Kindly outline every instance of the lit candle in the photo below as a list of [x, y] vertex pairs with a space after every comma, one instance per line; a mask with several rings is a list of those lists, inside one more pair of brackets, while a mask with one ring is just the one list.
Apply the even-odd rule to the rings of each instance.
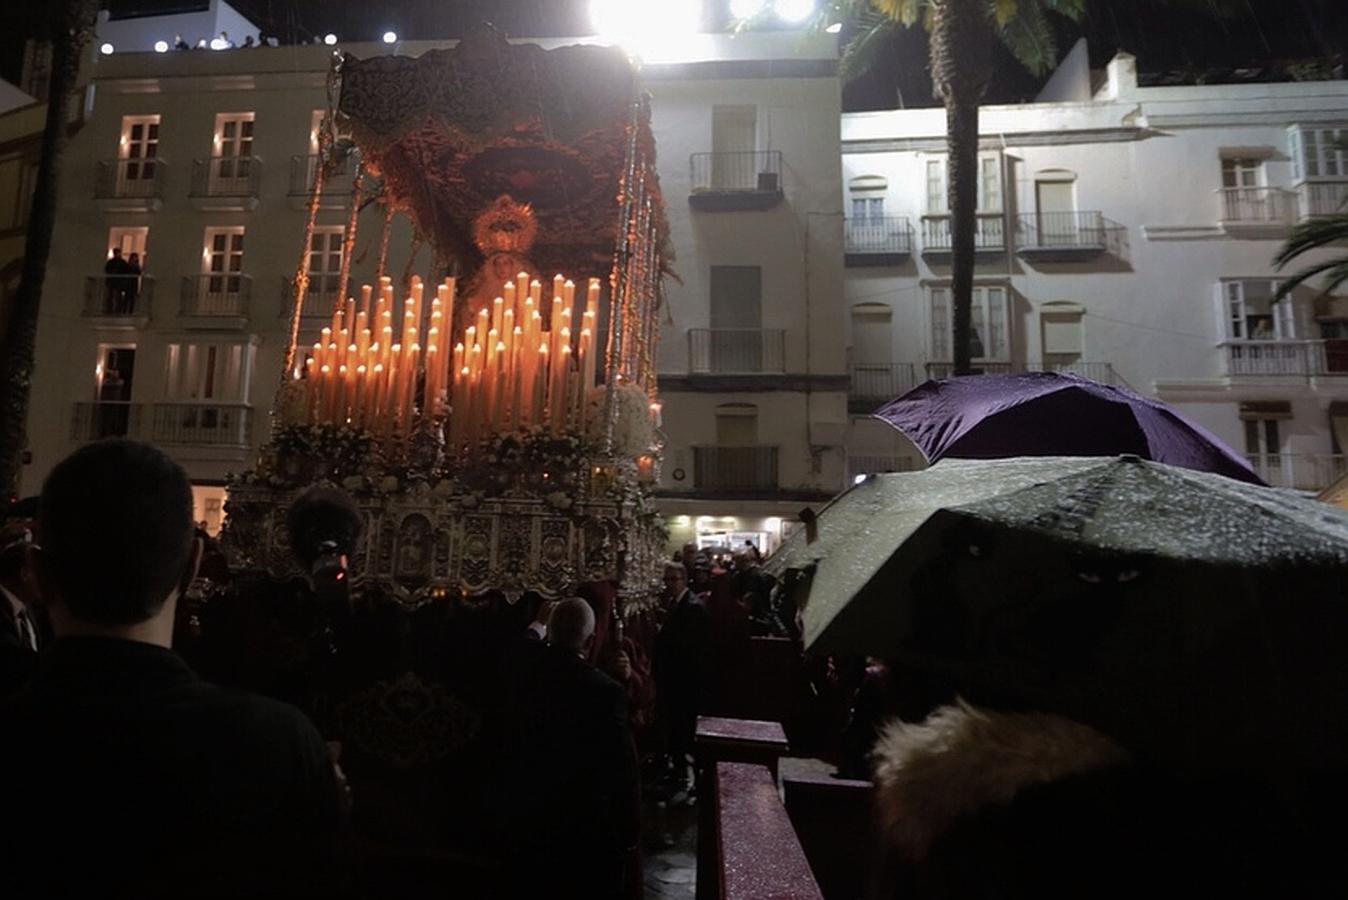
[[555, 274], [553, 281], [553, 287], [552, 296], [555, 298], [559, 298], [562, 296], [565, 280], [564, 276], [560, 274]]
[[568, 279], [563, 283], [562, 299], [565, 308], [574, 308], [574, 302], [575, 286], [573, 282]]
[[367, 393], [367, 412], [365, 420], [369, 428], [377, 427], [381, 410], [382, 398], [382, 393], [384, 386], [384, 368], [382, 364], [376, 362], [370, 374], [370, 383]]
[[361, 285], [361, 299], [358, 312], [358, 316], [364, 316], [367, 320], [371, 309], [371, 301], [373, 290], [372, 286], [368, 284]]
[[363, 425], [365, 413], [366, 395], [368, 391], [367, 367], [363, 363], [356, 366], [355, 374], [355, 388], [352, 403], [352, 412], [351, 417], [354, 425], [358, 428]]
[[335, 380], [332, 376], [332, 371], [330, 365], [325, 365], [320, 368], [320, 382], [322, 386], [322, 392], [319, 410], [319, 420], [324, 423], [332, 421], [331, 412], [335, 387]]
[[476, 332], [479, 341], [484, 340], [491, 326], [490, 319], [490, 311], [485, 307], [480, 310], [477, 318], [476, 327]]

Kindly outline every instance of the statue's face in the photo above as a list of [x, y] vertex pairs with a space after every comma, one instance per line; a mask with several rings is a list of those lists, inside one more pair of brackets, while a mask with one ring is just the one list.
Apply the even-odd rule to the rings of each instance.
[[501, 253], [492, 257], [489, 263], [491, 274], [496, 283], [497, 291], [507, 281], [512, 281], [517, 273], [522, 267], [511, 254]]

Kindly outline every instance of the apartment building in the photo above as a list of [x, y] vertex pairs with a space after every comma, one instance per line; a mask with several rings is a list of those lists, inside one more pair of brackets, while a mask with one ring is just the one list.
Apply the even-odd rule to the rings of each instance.
[[[1120, 53], [1102, 73], [1088, 71], [1082, 47], [1072, 53], [1036, 103], [983, 108], [978, 177], [977, 269], [972, 312], [976, 366], [984, 372], [1039, 369], [1075, 372], [1170, 401], [1247, 456], [1269, 483], [1303, 489], [1321, 488], [1343, 472], [1348, 430], [1348, 297], [1324, 297], [1312, 286], [1301, 287], [1288, 299], [1273, 303], [1279, 275], [1270, 261], [1295, 223], [1340, 209], [1348, 195], [1348, 154], [1335, 143], [1348, 133], [1348, 81], [1139, 87], [1134, 58]], [[842, 151], [847, 207], [845, 252], [850, 385], [849, 474], [917, 465], [920, 460], [906, 442], [864, 414], [919, 381], [950, 372], [949, 226], [942, 109], [843, 114]]]

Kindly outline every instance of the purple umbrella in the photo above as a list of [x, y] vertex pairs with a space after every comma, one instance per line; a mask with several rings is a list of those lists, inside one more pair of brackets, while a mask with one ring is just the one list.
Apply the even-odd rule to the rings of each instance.
[[875, 415], [908, 436], [930, 463], [946, 457], [988, 459], [1028, 456], [1112, 456], [1128, 454], [1181, 467], [1216, 473], [1254, 484], [1264, 483], [1242, 458], [1211, 433], [1167, 405], [1124, 388], [1101, 384], [1072, 374], [1031, 372], [1000, 375], [965, 376], [927, 381], [882, 407]]

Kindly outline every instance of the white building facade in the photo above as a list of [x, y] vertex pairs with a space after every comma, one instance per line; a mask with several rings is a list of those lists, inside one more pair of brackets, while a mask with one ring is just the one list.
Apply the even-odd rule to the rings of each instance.
[[[1269, 483], [1304, 489], [1322, 488], [1344, 471], [1348, 421], [1348, 298], [1326, 298], [1307, 285], [1282, 302], [1271, 302], [1279, 278], [1271, 260], [1296, 222], [1338, 210], [1348, 196], [1348, 155], [1334, 143], [1348, 132], [1348, 81], [1139, 88], [1133, 58], [1120, 54], [1092, 86], [1085, 66], [1076, 67], [1077, 84], [1051, 83], [1054, 93], [1083, 99], [983, 108], [981, 119], [976, 280], [973, 314], [976, 368], [988, 372], [1033, 369], [1067, 370], [1168, 400], [1247, 456]], [[942, 109], [844, 114], [841, 141], [848, 213], [846, 241], [849, 363], [853, 420], [848, 447], [850, 473], [916, 465], [915, 451], [883, 426], [859, 416], [918, 381], [950, 370], [949, 246]], [[1327, 251], [1307, 256], [1302, 266], [1326, 258]]]

